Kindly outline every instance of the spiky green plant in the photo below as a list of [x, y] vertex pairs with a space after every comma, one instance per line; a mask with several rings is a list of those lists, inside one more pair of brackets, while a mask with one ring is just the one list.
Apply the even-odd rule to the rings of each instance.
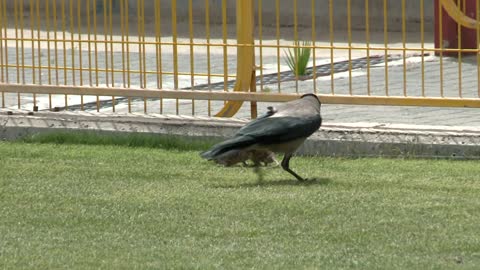
[[299, 40], [294, 42], [294, 47], [287, 50], [285, 50], [285, 60], [291, 71], [297, 76], [302, 76], [307, 75], [306, 71], [308, 62], [309, 62], [311, 54], [310, 41], [303, 41], [301, 44]]

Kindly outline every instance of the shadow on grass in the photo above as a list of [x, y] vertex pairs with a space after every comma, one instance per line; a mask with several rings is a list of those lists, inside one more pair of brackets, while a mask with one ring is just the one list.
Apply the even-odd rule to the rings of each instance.
[[258, 181], [249, 183], [229, 184], [216, 184], [210, 186], [213, 188], [221, 188], [225, 189], [238, 188], [266, 187], [279, 186], [314, 186], [327, 185], [331, 183], [331, 178], [312, 178], [302, 182], [294, 179], [288, 179], [272, 181]]

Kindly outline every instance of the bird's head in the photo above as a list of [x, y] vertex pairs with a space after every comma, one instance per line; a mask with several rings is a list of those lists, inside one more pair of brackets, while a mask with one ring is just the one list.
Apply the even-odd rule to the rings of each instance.
[[304, 98], [308, 98], [313, 100], [314, 98], [319, 104], [320, 106], [321, 104], [321, 102], [319, 98], [316, 94], [310, 93], [306, 93], [308, 94], [304, 94], [299, 98], [303, 99]]

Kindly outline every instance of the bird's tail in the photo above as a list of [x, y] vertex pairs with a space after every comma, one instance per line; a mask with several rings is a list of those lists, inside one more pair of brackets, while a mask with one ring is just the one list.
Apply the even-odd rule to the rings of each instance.
[[254, 142], [253, 138], [246, 136], [238, 136], [215, 145], [210, 149], [200, 154], [202, 158], [209, 160], [215, 159], [215, 158], [228, 151], [235, 149], [239, 149], [247, 147], [253, 144]]

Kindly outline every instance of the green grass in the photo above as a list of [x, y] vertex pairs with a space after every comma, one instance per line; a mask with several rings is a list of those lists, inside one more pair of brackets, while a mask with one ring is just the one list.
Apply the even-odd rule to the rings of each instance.
[[259, 183], [253, 171], [244, 167], [223, 168], [200, 159], [197, 151], [114, 145], [95, 145], [16, 143], [0, 142], [0, 268], [11, 269], [212, 269], [216, 268], [239, 269], [478, 269], [480, 264], [480, 167], [476, 161], [372, 159], [352, 159], [297, 157], [290, 162], [293, 169], [314, 180], [301, 184], [279, 168], [265, 168], [265, 180]]
[[308, 75], [306, 71], [308, 63], [310, 59], [312, 49], [310, 48], [311, 44], [309, 41], [303, 41], [301, 44], [299, 40], [294, 42], [294, 47], [284, 51], [285, 53], [285, 61], [289, 67], [292, 72], [297, 76], [301, 76]]
[[30, 135], [20, 139], [19, 141], [30, 143], [43, 143], [66, 144], [99, 145], [110, 145], [134, 147], [143, 147], [169, 149], [184, 150], [201, 150], [206, 149], [213, 145], [217, 141], [210, 138], [204, 138], [200, 140], [187, 137], [175, 136], [164, 136], [156, 134], [134, 133], [110, 133], [106, 132], [102, 133], [98, 132], [79, 131], [77, 132], [56, 132], [38, 133]]

